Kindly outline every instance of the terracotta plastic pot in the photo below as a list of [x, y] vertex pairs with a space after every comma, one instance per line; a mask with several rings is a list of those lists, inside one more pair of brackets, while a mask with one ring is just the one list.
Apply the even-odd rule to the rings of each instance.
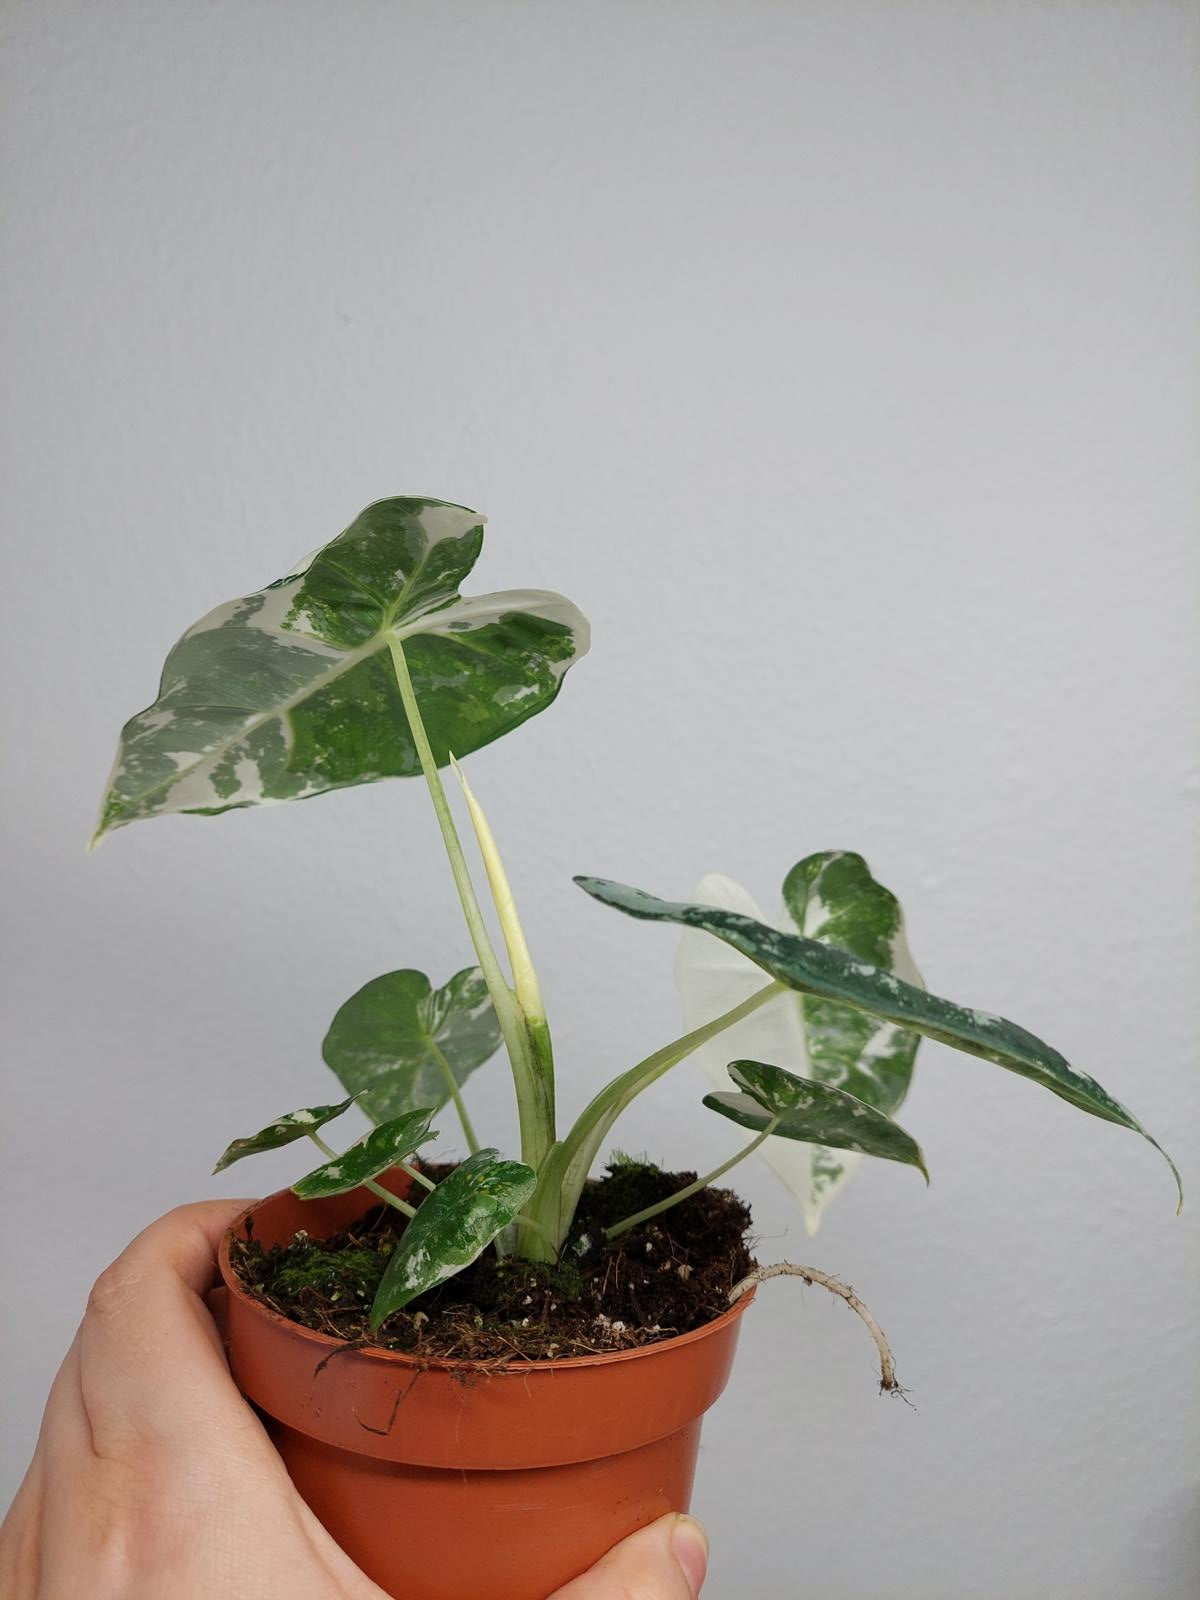
[[[290, 1322], [248, 1295], [230, 1267], [230, 1238], [251, 1228], [264, 1247], [288, 1242], [299, 1228], [320, 1239], [347, 1226], [377, 1202], [363, 1189], [328, 1201], [303, 1202], [286, 1189], [248, 1209], [221, 1244], [220, 1268], [228, 1290], [228, 1336], [231, 1367], [242, 1392], [258, 1407], [300, 1493], [336, 1540], [372, 1579], [398, 1600], [540, 1600], [583, 1571], [624, 1536], [664, 1513], [688, 1508], [703, 1414], [723, 1391], [731, 1368], [741, 1317], [752, 1295], [703, 1328], [641, 1349], [562, 1361], [506, 1364], [419, 1362], [401, 1353], [355, 1348]], [[388, 1186], [401, 1195], [407, 1179], [391, 1175]]]

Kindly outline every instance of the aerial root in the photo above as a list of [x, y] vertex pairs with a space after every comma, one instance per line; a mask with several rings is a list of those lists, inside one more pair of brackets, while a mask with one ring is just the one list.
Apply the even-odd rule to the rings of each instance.
[[734, 1304], [753, 1287], [769, 1279], [781, 1276], [799, 1277], [807, 1284], [820, 1286], [841, 1299], [865, 1324], [875, 1343], [879, 1353], [881, 1377], [880, 1386], [882, 1392], [905, 1394], [896, 1378], [894, 1361], [885, 1335], [869, 1309], [850, 1287], [834, 1277], [816, 1268], [782, 1262], [757, 1268], [733, 1286], [729, 1295], [730, 1305]]

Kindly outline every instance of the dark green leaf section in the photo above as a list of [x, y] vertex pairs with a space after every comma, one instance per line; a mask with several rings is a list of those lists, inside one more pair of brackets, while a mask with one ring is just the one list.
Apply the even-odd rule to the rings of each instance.
[[323, 1125], [341, 1115], [353, 1104], [356, 1096], [352, 1096], [338, 1103], [305, 1108], [283, 1115], [254, 1135], [234, 1140], [227, 1148], [213, 1169], [214, 1174], [247, 1156], [278, 1148], [318, 1131]]
[[[829, 851], [808, 856], [791, 869], [783, 883], [783, 900], [799, 932], [806, 937], [835, 947], [911, 982], [919, 978], [908, 951], [901, 906], [895, 895], [874, 879], [864, 858], [853, 852]], [[803, 1023], [812, 1076], [837, 1085], [890, 1115], [899, 1107], [908, 1092], [920, 1038], [913, 1030], [880, 1030], [877, 1017], [812, 995], [803, 1000]]]
[[523, 1163], [498, 1160], [498, 1151], [489, 1147], [467, 1158], [424, 1199], [416, 1214], [407, 1225], [381, 1281], [369, 1318], [376, 1329], [385, 1317], [474, 1261], [499, 1233], [515, 1219], [533, 1193], [537, 1175]]
[[588, 649], [588, 624], [564, 597], [533, 589], [466, 598], [458, 590], [479, 556], [483, 518], [467, 508], [433, 500], [398, 497], [373, 504], [307, 564], [267, 588], [219, 607], [190, 628], [165, 660], [157, 701], [125, 724], [96, 836], [131, 821], [171, 811], [211, 814], [242, 806], [307, 797], [340, 787], [418, 773], [419, 763], [395, 680], [387, 641], [400, 639], [437, 762], [478, 749], [545, 709], [556, 696], [566, 668]]
[[848, 1093], [816, 1081], [805, 1079], [772, 1065], [751, 1061], [736, 1061], [729, 1064], [729, 1074], [745, 1093], [716, 1092], [705, 1096], [704, 1105], [759, 1133], [769, 1128], [774, 1136], [850, 1151], [914, 1166], [929, 1180], [921, 1149], [913, 1138], [889, 1118]]
[[382, 975], [362, 987], [338, 1010], [323, 1043], [324, 1059], [346, 1088], [360, 1095], [363, 1109], [378, 1123], [418, 1106], [441, 1107], [476, 1068], [490, 1058], [501, 1044], [501, 1030], [480, 969], [471, 967], [454, 975], [442, 988], [434, 989], [425, 974], [410, 968]]
[[1038, 1083], [1084, 1111], [1142, 1134], [1165, 1156], [1183, 1196], [1178, 1171], [1132, 1114], [1089, 1076], [1076, 1070], [1060, 1053], [1033, 1034], [1004, 1018], [942, 999], [840, 949], [812, 939], [776, 930], [750, 917], [709, 907], [664, 901], [635, 888], [592, 877], [576, 877], [575, 882], [591, 896], [636, 918], [702, 929], [741, 952], [777, 980], [802, 993], [840, 1002], [994, 1063]]
[[420, 1146], [437, 1136], [428, 1129], [434, 1108], [423, 1108], [408, 1112], [375, 1128], [359, 1142], [340, 1155], [324, 1163], [292, 1185], [293, 1192], [303, 1199], [324, 1198], [349, 1191], [410, 1157]]

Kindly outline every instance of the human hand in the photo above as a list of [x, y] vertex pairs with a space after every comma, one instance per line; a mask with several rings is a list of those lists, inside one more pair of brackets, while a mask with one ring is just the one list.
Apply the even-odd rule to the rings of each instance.
[[[388, 1600], [331, 1539], [301, 1499], [256, 1415], [233, 1384], [206, 1297], [214, 1285], [216, 1244], [246, 1201], [213, 1201], [179, 1208], [149, 1226], [97, 1280], [78, 1332], [52, 1387], [33, 1461], [0, 1532], [0, 1595], [12, 1600], [211, 1600], [226, 1594], [252, 1600]], [[634, 1593], [647, 1600], [696, 1600], [708, 1561], [705, 1534], [691, 1518], [670, 1515], [626, 1539], [589, 1572], [557, 1591], [551, 1600], [617, 1600]]]

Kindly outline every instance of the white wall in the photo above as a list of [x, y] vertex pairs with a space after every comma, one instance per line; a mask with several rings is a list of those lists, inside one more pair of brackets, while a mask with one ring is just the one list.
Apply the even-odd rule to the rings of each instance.
[[[172, 819], [120, 833], [89, 861], [82, 852], [120, 721], [151, 698], [165, 648], [205, 608], [274, 577], [376, 496], [429, 491], [488, 511], [482, 584], [561, 587], [592, 615], [596, 645], [553, 711], [474, 761], [473, 774], [509, 856], [557, 1028], [567, 1104], [676, 1030], [669, 935], [589, 905], [568, 878], [591, 870], [674, 894], [719, 868], [769, 898], [795, 858], [821, 846], [858, 847], [908, 904], [915, 953], [935, 988], [1015, 1016], [1060, 1044], [1159, 1130], [1200, 1197], [1191, 926], [1197, 465], [1195, 8], [1167, 3], [416, 4], [46, 2], [5, 7], [5, 498], [6, 1013], [3, 1480], [12, 1489], [89, 1280], [142, 1222], [181, 1198], [287, 1181], [287, 1157], [210, 1182], [210, 1161], [230, 1136], [326, 1089], [317, 1046], [334, 1007], [366, 977], [407, 962], [444, 974], [469, 956], [420, 788], [395, 785], [216, 820]], [[995, 1070], [926, 1045], [905, 1121], [924, 1141], [935, 1182], [882, 1165], [864, 1173], [811, 1244], [770, 1175], [746, 1172], [765, 1258], [803, 1258], [849, 1277], [886, 1322], [916, 1410], [875, 1396], [870, 1343], [841, 1308], [786, 1284], [761, 1296], [730, 1392], [709, 1421], [697, 1508], [713, 1527], [717, 1600], [1180, 1600], [1197, 1592], [1196, 1213], [1175, 1219], [1168, 1173], [1147, 1145]], [[639, 1103], [619, 1138], [675, 1164], [715, 1163], [730, 1144], [684, 1067]], [[510, 1128], [500, 1068], [475, 1095], [481, 1120]]]

